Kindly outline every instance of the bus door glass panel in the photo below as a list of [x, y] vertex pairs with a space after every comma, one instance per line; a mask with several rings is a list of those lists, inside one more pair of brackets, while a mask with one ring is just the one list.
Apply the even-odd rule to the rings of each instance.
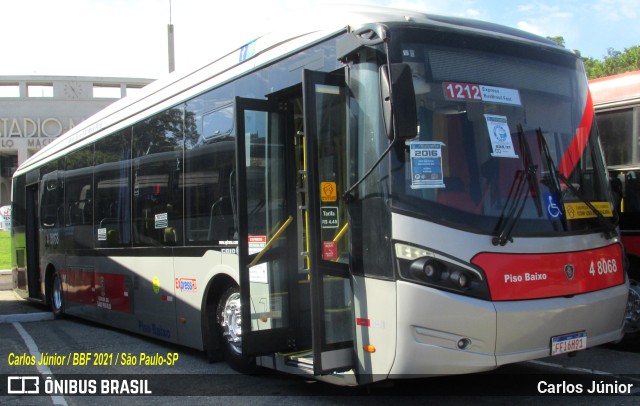
[[267, 101], [236, 98], [237, 137], [238, 193], [240, 274], [243, 333], [242, 351], [244, 355], [260, 355], [288, 349], [292, 335], [290, 314], [292, 283], [295, 272], [295, 229], [292, 199], [296, 197], [290, 186], [294, 179], [292, 171], [288, 171], [291, 147], [285, 143], [284, 113], [279, 112], [278, 105]]
[[309, 222], [311, 277], [314, 371], [316, 375], [353, 368], [353, 295], [348, 264], [348, 254], [349, 226], [342, 192], [347, 189], [346, 174], [346, 93], [343, 74], [329, 74], [311, 71], [304, 71], [304, 93], [305, 125], [308, 160], [309, 186]]

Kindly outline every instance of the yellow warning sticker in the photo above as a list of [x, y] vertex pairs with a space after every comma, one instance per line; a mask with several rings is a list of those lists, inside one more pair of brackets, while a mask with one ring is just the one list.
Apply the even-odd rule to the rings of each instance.
[[320, 194], [322, 202], [337, 202], [337, 186], [336, 182], [321, 182], [320, 187]]
[[[580, 219], [597, 217], [596, 213], [594, 213], [585, 203], [580, 202], [576, 203], [564, 203], [566, 218], [570, 220], [575, 219]], [[610, 204], [607, 202], [590, 202], [604, 217], [612, 217], [613, 213]]]

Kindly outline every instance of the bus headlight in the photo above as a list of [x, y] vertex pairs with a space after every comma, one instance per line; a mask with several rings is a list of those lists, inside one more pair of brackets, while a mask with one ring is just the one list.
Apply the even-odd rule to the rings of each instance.
[[446, 271], [446, 267], [444, 266], [438, 261], [430, 257], [423, 257], [415, 260], [410, 263], [410, 269], [411, 275], [417, 278], [436, 281], [448, 277], [448, 273]]
[[450, 278], [453, 283], [462, 289], [466, 288], [469, 284], [471, 279], [467, 273], [459, 271], [456, 271], [451, 274]]
[[432, 252], [427, 249], [407, 244], [395, 242], [395, 256], [400, 278], [406, 280], [465, 295], [490, 300], [490, 295], [486, 279], [482, 271], [470, 264], [466, 264], [438, 253]]

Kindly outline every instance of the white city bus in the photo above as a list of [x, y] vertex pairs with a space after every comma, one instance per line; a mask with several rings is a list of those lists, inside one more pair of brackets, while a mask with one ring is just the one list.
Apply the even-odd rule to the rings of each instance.
[[518, 30], [477, 21], [390, 10], [350, 10], [310, 16], [315, 22], [344, 20], [330, 29], [298, 24], [286, 34], [270, 33], [189, 74], [174, 74], [145, 88], [138, 97], [120, 100], [56, 140], [18, 168], [13, 183], [14, 285], [28, 299], [50, 304], [55, 315], [70, 314], [202, 350], [214, 359], [221, 355], [235, 368], [247, 370], [255, 365], [314, 376], [344, 384], [362, 384], [385, 379], [487, 371], [505, 364], [576, 351], [620, 339], [628, 290], [610, 194], [585, 74], [580, 58], [549, 41]]

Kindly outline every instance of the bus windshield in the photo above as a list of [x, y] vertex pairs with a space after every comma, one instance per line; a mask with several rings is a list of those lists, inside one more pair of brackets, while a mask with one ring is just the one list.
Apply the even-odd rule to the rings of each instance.
[[611, 228], [613, 217], [602, 155], [595, 126], [591, 126], [593, 110], [582, 65], [573, 55], [552, 51], [541, 51], [524, 45], [505, 47], [486, 38], [470, 46], [468, 41], [451, 42], [451, 47], [415, 34], [402, 35], [392, 54], [392, 62], [408, 64], [412, 70], [418, 117], [417, 137], [398, 144], [392, 156], [392, 202], [396, 210], [461, 229], [492, 235], [503, 235], [502, 245], [512, 236], [533, 236], [572, 232], [584, 232], [594, 227]]

